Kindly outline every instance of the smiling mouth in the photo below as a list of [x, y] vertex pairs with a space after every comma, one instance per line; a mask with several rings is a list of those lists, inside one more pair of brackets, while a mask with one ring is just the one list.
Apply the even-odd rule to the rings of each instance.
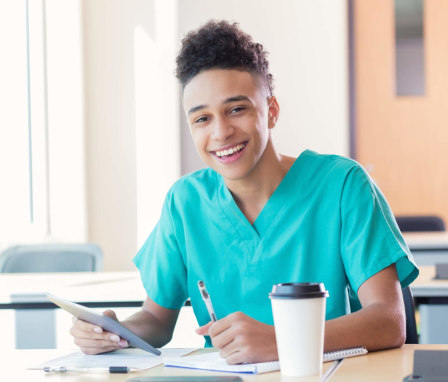
[[244, 142], [233, 147], [225, 150], [220, 150], [212, 152], [219, 158], [226, 158], [231, 157], [237, 154], [243, 150], [247, 144], [247, 142]]

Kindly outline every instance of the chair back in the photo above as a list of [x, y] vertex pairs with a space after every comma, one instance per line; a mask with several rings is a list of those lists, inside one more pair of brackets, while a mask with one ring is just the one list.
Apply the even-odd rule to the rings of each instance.
[[406, 316], [406, 339], [405, 344], [418, 344], [418, 337], [416, 321], [415, 316], [415, 309], [413, 296], [409, 286], [402, 289]]
[[50, 244], [22, 245], [12, 247], [4, 251], [0, 256], [0, 273], [19, 273], [42, 272], [78, 272], [101, 271], [103, 265], [101, 249], [96, 245], [91, 243], [79, 244], [55, 244]]
[[402, 232], [407, 232], [430, 231], [445, 231], [445, 224], [442, 218], [435, 216], [397, 216], [396, 220], [399, 227]]

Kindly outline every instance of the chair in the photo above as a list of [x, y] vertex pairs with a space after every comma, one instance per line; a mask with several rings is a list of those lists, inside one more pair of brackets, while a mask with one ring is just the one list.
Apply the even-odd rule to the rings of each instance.
[[90, 243], [84, 244], [51, 244], [21, 245], [12, 247], [4, 251], [0, 256], [0, 273], [19, 273], [42, 272], [73, 272], [98, 271], [102, 270], [102, 251], [97, 245]]
[[402, 232], [407, 232], [430, 231], [445, 231], [445, 224], [442, 218], [435, 216], [398, 216], [397, 215], [396, 220], [399, 227]]
[[414, 300], [409, 286], [402, 289], [403, 293], [403, 298], [405, 307], [406, 319], [406, 339], [405, 344], [418, 344], [418, 337], [416, 321], [415, 317], [415, 313]]
[[[63, 272], [75, 272], [98, 271], [102, 270], [103, 263], [101, 250], [97, 245], [89, 243], [83, 244], [53, 244], [22, 245], [11, 247], [0, 254], [0, 273]], [[16, 349], [56, 348], [55, 330], [56, 322], [54, 309], [15, 309]], [[31, 297], [38, 302], [48, 302], [44, 293], [36, 293]], [[31, 298], [22, 294], [13, 294], [10, 298], [19, 303], [22, 298]]]

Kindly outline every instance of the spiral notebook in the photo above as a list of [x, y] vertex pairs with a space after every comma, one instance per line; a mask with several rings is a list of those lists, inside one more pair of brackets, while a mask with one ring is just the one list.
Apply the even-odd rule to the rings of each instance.
[[[204, 354], [182, 357], [165, 358], [164, 361], [165, 366], [170, 367], [175, 367], [197, 369], [226, 372], [239, 373], [259, 374], [278, 370], [280, 369], [280, 365], [278, 361], [247, 364], [228, 365], [224, 359], [220, 357], [219, 352], [209, 352]], [[324, 353], [323, 358], [323, 362], [328, 362], [340, 359], [363, 355], [367, 353], [367, 350], [363, 347], [357, 347], [359, 348], [354, 348], [331, 352]]]

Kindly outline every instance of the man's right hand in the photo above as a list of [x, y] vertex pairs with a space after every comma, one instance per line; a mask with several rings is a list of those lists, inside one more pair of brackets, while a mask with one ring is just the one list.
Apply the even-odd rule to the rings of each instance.
[[[111, 351], [128, 347], [129, 345], [127, 341], [115, 334], [104, 330], [98, 326], [81, 320], [74, 317], [73, 320], [73, 325], [70, 330], [70, 334], [74, 337], [74, 343], [86, 354], [97, 354]], [[112, 318], [118, 322], [115, 312], [111, 310], [106, 310], [102, 314]]]

